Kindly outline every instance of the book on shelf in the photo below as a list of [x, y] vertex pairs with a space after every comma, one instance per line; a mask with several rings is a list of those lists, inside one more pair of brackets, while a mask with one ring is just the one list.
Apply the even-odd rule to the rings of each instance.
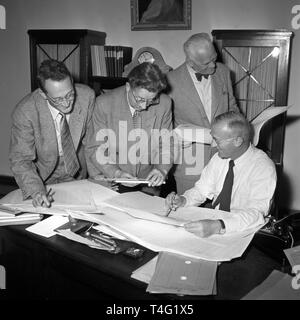
[[108, 45], [104, 46], [96, 45], [92, 45], [91, 48], [92, 72], [93, 77], [94, 76], [122, 77], [123, 70], [125, 65], [131, 62], [132, 58], [132, 48], [124, 46], [116, 46]]

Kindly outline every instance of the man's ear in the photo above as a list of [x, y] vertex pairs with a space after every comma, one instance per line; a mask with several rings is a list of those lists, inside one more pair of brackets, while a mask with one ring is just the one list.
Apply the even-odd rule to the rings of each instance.
[[244, 140], [242, 137], [237, 137], [234, 141], [236, 147], [239, 147], [243, 144]]

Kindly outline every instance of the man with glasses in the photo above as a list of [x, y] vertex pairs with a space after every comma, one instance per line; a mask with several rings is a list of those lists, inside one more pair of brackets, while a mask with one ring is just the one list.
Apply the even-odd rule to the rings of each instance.
[[[174, 70], [169, 72], [167, 75], [170, 86], [170, 95], [173, 101], [174, 107], [174, 127], [181, 125], [186, 125], [199, 126], [203, 128], [210, 128], [212, 121], [217, 115], [230, 110], [238, 111], [235, 99], [233, 95], [229, 71], [226, 66], [216, 61], [217, 59], [217, 54], [213, 44], [208, 34], [204, 33], [193, 34], [185, 43], [183, 47], [185, 54], [185, 62]], [[200, 146], [195, 143], [188, 145], [184, 145], [182, 157], [182, 161], [174, 161], [177, 163], [174, 174], [178, 193], [182, 193], [193, 186], [198, 179], [202, 169], [208, 162], [215, 150], [212, 150], [210, 145], [204, 144]], [[198, 160], [198, 165], [194, 162], [190, 155], [196, 154], [198, 149], [201, 149], [202, 158]]]
[[128, 81], [126, 85], [99, 96], [96, 100], [92, 124], [89, 129], [88, 134], [87, 156], [89, 175], [96, 179], [98, 175], [113, 179], [126, 179], [121, 184], [119, 189], [128, 191], [139, 190], [145, 185], [126, 180], [144, 179], [148, 181], [148, 187], [158, 187], [162, 185], [172, 164], [170, 145], [170, 137], [172, 125], [171, 99], [165, 94], [160, 92], [166, 88], [167, 83], [165, 77], [157, 65], [145, 62], [132, 69], [128, 75]]
[[90, 122], [95, 100], [95, 94], [89, 87], [81, 84], [74, 84], [71, 74], [64, 64], [56, 60], [44, 60], [41, 65], [38, 72], [38, 78], [39, 88], [29, 94], [19, 102], [12, 115], [12, 127], [9, 159], [11, 168], [17, 183], [22, 191], [24, 199], [32, 197], [34, 206], [50, 207], [53, 200], [51, 193], [47, 193], [46, 185], [50, 184], [70, 181], [76, 179], [84, 179], [87, 175], [87, 170], [84, 151], [85, 138], [86, 130]]
[[248, 228], [255, 227], [264, 223], [264, 219], [269, 212], [271, 202], [276, 185], [276, 172], [274, 163], [262, 150], [258, 149], [251, 144], [251, 128], [249, 123], [241, 113], [231, 111], [217, 116], [214, 120], [211, 131], [211, 134], [217, 146], [218, 153], [215, 154], [203, 170], [200, 178], [196, 183], [194, 187], [188, 190], [181, 196], [171, 192], [167, 197], [166, 202], [169, 212], [183, 206], [198, 206], [203, 203], [208, 199], [212, 200], [212, 208], [230, 212], [230, 215], [221, 220], [211, 219], [200, 220], [186, 223], [184, 227], [188, 231], [193, 233], [201, 237], [207, 237], [213, 234], [222, 234], [226, 232], [242, 231]]

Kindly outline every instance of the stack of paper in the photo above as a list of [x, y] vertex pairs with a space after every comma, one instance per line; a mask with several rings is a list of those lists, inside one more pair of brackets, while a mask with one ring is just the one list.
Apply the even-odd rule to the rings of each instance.
[[210, 295], [215, 294], [215, 282], [216, 278], [217, 262], [207, 261], [199, 259], [195, 259], [167, 252], [160, 252], [158, 258], [154, 274], [153, 275], [147, 288], [147, 291], [153, 293], [164, 293], [186, 295]]
[[21, 211], [9, 208], [4, 205], [0, 205], [0, 226], [10, 225], [29, 224], [35, 223], [41, 220], [41, 218], [40, 214], [32, 213], [25, 213]]

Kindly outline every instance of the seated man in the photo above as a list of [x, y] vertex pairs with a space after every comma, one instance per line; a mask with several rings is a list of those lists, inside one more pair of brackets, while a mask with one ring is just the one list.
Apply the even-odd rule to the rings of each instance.
[[50, 184], [69, 181], [75, 179], [86, 179], [87, 172], [84, 151], [84, 144], [86, 129], [90, 121], [95, 99], [95, 93], [88, 87], [81, 84], [74, 85], [71, 75], [64, 63], [54, 60], [46, 60], [41, 65], [38, 72], [39, 88], [34, 91], [21, 100], [13, 112], [10, 151], [9, 156], [11, 169], [18, 185], [22, 191], [24, 200], [31, 197], [35, 206], [49, 207], [53, 199], [51, 195], [46, 193], [46, 184]]
[[166, 201], [167, 207], [175, 211], [178, 207], [187, 206], [197, 206], [203, 203], [208, 199], [213, 200], [212, 204], [213, 208], [232, 212], [231, 217], [223, 220], [202, 220], [186, 223], [185, 229], [201, 237], [205, 237], [215, 234], [236, 231], [241, 231], [250, 227], [264, 223], [264, 218], [268, 213], [276, 185], [276, 175], [275, 166], [271, 159], [262, 151], [256, 148], [250, 143], [251, 135], [251, 128], [249, 123], [242, 114], [237, 113], [233, 111], [229, 111], [216, 117], [213, 123], [211, 131], [212, 137], [216, 143], [218, 151], [212, 158], [203, 170], [200, 178], [193, 188], [188, 190], [181, 196], [171, 193], [167, 196]]
[[[130, 71], [126, 85], [115, 89], [110, 92], [100, 96], [96, 100], [92, 123], [88, 132], [88, 144], [86, 149], [89, 174], [94, 180], [100, 175], [110, 178], [133, 179], [137, 178], [149, 180], [148, 187], [157, 187], [163, 184], [169, 170], [172, 166], [170, 156], [170, 138], [172, 127], [171, 99], [165, 94], [160, 94], [167, 84], [165, 77], [157, 65], [145, 62], [137, 66]], [[129, 189], [125, 191], [135, 190], [143, 185], [121, 183]]]

